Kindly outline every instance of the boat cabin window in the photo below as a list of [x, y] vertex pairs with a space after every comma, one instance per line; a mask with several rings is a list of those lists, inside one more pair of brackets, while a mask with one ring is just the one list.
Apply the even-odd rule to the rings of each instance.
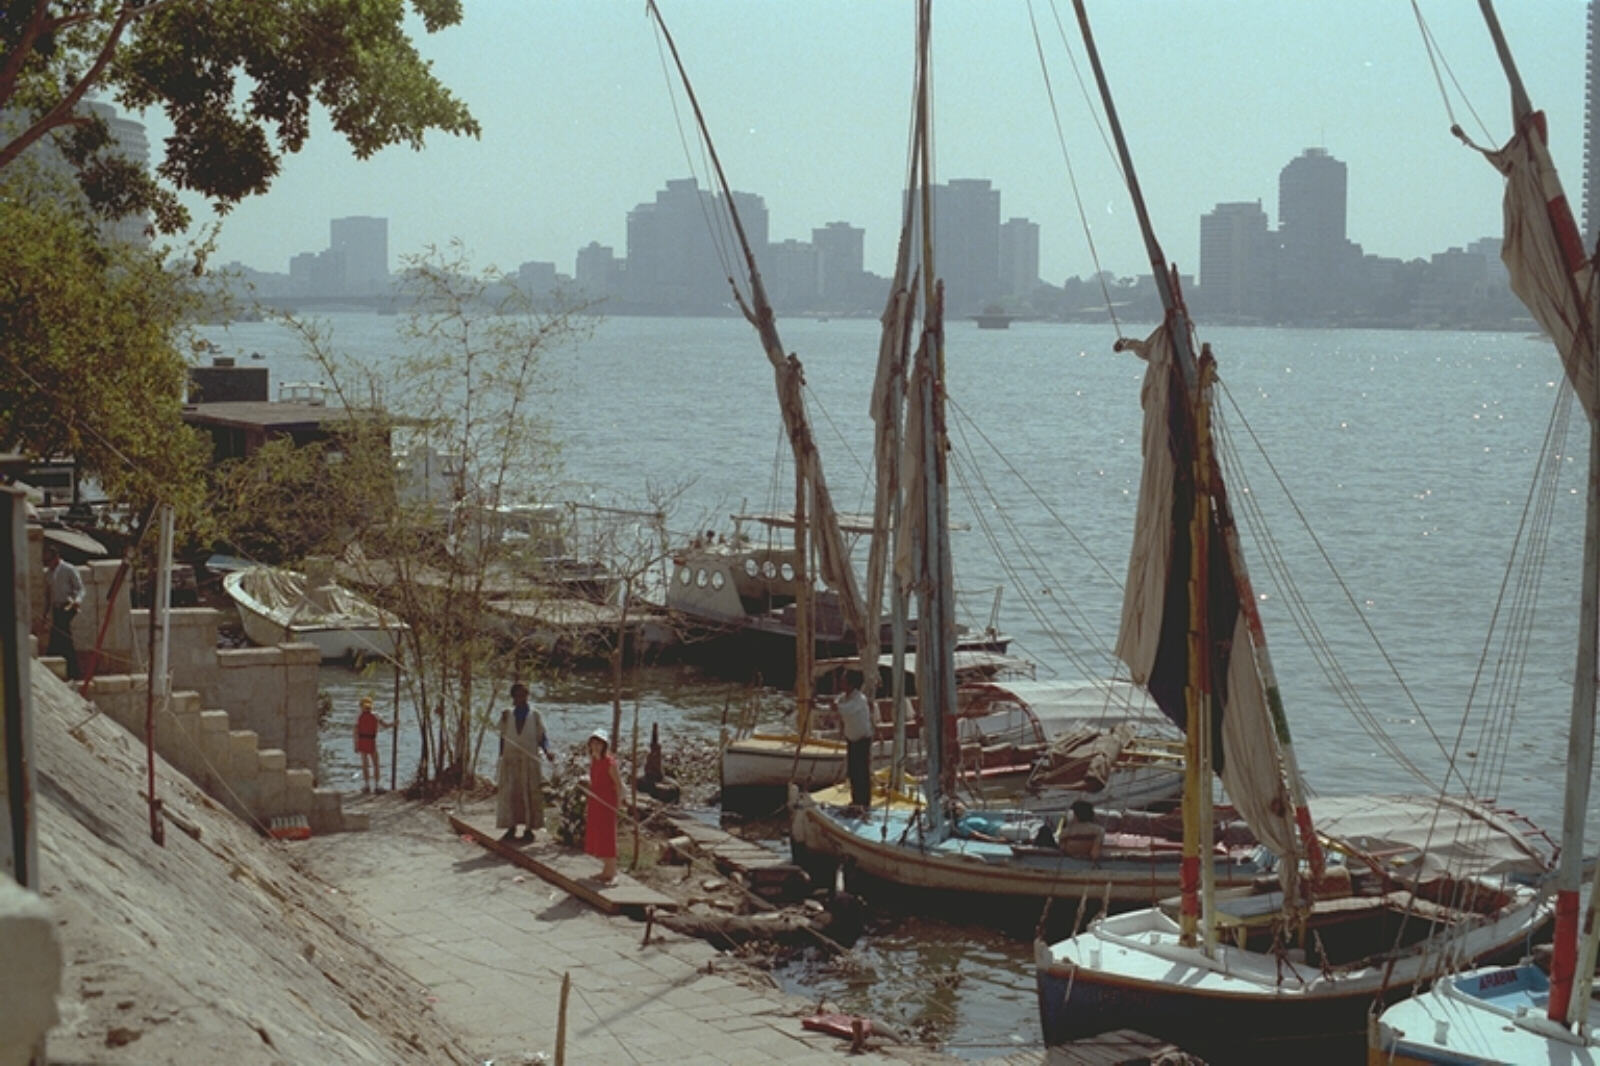
[[684, 567], [679, 570], [678, 578], [681, 584], [686, 586], [690, 584], [692, 579], [691, 571], [688, 567]]
[[762, 566], [762, 572], [763, 576], [770, 580], [774, 578], [777, 574], [777, 570], [776, 565], [770, 560], [766, 560]]
[[723, 588], [726, 580], [724, 573], [719, 570], [711, 572], [710, 582], [713, 589], [719, 590]]
[[760, 566], [754, 558], [746, 558], [744, 562], [744, 569], [747, 575], [752, 578], [756, 577], [759, 572]]
[[795, 576], [794, 567], [789, 563], [785, 561], [780, 568], [782, 577], [784, 581], [793, 581]]
[[702, 567], [696, 574], [695, 584], [699, 587], [704, 588], [707, 584], [709, 579], [707, 571]]

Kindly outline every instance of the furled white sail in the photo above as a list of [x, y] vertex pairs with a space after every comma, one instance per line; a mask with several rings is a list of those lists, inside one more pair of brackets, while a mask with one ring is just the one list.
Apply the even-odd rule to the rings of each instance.
[[[1165, 614], [1173, 608], [1172, 582], [1187, 581], [1187, 573], [1174, 575], [1174, 486], [1179, 473], [1172, 449], [1193, 455], [1194, 442], [1171, 442], [1170, 414], [1174, 350], [1169, 330], [1164, 324], [1143, 342], [1131, 345], [1148, 363], [1142, 394], [1145, 419], [1142, 440], [1144, 461], [1134, 535], [1116, 653], [1129, 668], [1134, 682], [1148, 686], [1164, 711], [1178, 720], [1157, 676], [1158, 656], [1168, 668], [1166, 692], [1181, 691], [1186, 670], [1177, 669], [1183, 649], [1169, 649], [1163, 657], [1163, 638], [1185, 640], [1186, 623], [1175, 633]], [[1293, 806], [1285, 784], [1278, 745], [1263, 685], [1253, 657], [1247, 615], [1235, 608], [1229, 621], [1227, 641], [1213, 641], [1214, 715], [1220, 711], [1221, 760], [1219, 774], [1232, 801], [1261, 841], [1282, 857], [1299, 856]], [[1214, 555], [1210, 566], [1212, 611], [1217, 593], [1234, 595], [1234, 577], [1224, 557]]]
[[1520, 125], [1516, 135], [1500, 150], [1483, 152], [1493, 165], [1505, 175], [1503, 260], [1509, 270], [1511, 287], [1556, 344], [1572, 385], [1592, 420], [1600, 417], [1600, 398], [1596, 377], [1596, 339], [1592, 333], [1596, 315], [1596, 272], [1584, 249], [1548, 149], [1543, 112], [1536, 112]]

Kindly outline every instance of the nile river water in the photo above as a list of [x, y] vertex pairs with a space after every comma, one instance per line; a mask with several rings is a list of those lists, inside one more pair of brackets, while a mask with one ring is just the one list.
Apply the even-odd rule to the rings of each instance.
[[[1461, 725], [1562, 373], [1550, 344], [1517, 334], [1203, 329], [1220, 362], [1224, 419], [1243, 462], [1229, 473], [1236, 511], [1257, 500], [1271, 539], [1247, 528], [1245, 543], [1301, 765], [1313, 789], [1327, 793], [1422, 789], [1369, 732], [1379, 727], [1411, 762], [1436, 780], [1450, 751], [1483, 790], [1553, 829], [1558, 826], [1575, 642], [1584, 448], [1579, 421], [1554, 510], [1548, 560], [1513, 714], [1490, 717], [1487, 680]], [[1001, 587], [997, 621], [1046, 678], [1107, 672], [1139, 485], [1142, 362], [1112, 351], [1110, 327], [1025, 322], [990, 332], [956, 322], [947, 337], [957, 580], [965, 616], [986, 622]], [[560, 446], [565, 480], [550, 496], [642, 506], [650, 485], [684, 486], [670, 523], [675, 532], [726, 528], [730, 512], [792, 506], [771, 372], [751, 328], [741, 320], [616, 318], [597, 321], [591, 336], [546, 352], [547, 415]], [[935, 1029], [954, 1053], [978, 1057], [1039, 1040], [1029, 945], [981, 929], [885, 918], [856, 954], [867, 969], [822, 972], [793, 966], [779, 977], [797, 990]], [[878, 343], [875, 320], [780, 322], [784, 344], [805, 363], [811, 416], [839, 509], [869, 511], [870, 395]], [[630, 679], [626, 705], [672, 734], [714, 735], [734, 690], [685, 668], [651, 668]], [[204, 332], [243, 364], [260, 351], [275, 383], [322, 377], [279, 324], [246, 323]], [[611, 714], [605, 679], [579, 676], [552, 681], [539, 696], [555, 741], [574, 744]], [[348, 732], [358, 692], [388, 693], [388, 680], [328, 669], [323, 678], [336, 703], [324, 740], [323, 779], [358, 782]], [[396, 319], [364, 314], [323, 315], [334, 348], [381, 372], [397, 352]], [[1319, 663], [1331, 655], [1365, 703], [1358, 716]], [[1311, 609], [1316, 652], [1284, 605], [1299, 596]], [[401, 770], [416, 760], [409, 731], [401, 730]], [[1268, 556], [1284, 559], [1293, 583], [1278, 579]]]

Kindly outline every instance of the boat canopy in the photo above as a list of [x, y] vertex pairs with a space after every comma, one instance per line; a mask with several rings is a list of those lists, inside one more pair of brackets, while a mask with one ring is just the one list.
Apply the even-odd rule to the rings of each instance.
[[[999, 652], [976, 648], [961, 648], [954, 651], [956, 677], [982, 675], [999, 678], [1031, 678], [1036, 667], [1029, 660]], [[823, 658], [814, 664], [813, 673], [815, 677], [823, 677], [837, 670], [852, 670], [861, 668], [858, 656]], [[915, 651], [906, 651], [904, 655], [904, 670], [907, 675], [915, 676], [917, 659]], [[878, 659], [879, 670], [888, 673], [894, 665], [894, 653], [882, 653]]]
[[1424, 882], [1447, 874], [1456, 878], [1513, 875], [1537, 876], [1548, 871], [1550, 855], [1535, 845], [1526, 832], [1500, 813], [1473, 801], [1449, 797], [1360, 795], [1315, 798], [1309, 802], [1319, 831], [1380, 861], [1387, 872], [1400, 879], [1419, 877]]
[[966, 686], [963, 703], [970, 703], [973, 689], [991, 689], [988, 699], [998, 701], [1009, 697], [1027, 705], [1048, 736], [1059, 736], [1088, 725], [1110, 726], [1125, 723], [1133, 724], [1144, 735], [1180, 735], [1152, 699], [1140, 688], [1127, 681], [1113, 680], [1097, 681], [1022, 680]]
[[[793, 511], [735, 513], [729, 517], [737, 524], [749, 522], [774, 528], [793, 529], [795, 525]], [[857, 536], [874, 534], [876, 528], [871, 514], [859, 513], [837, 513], [838, 526], [841, 533]], [[965, 530], [965, 524], [957, 522], [950, 525], [951, 530]]]

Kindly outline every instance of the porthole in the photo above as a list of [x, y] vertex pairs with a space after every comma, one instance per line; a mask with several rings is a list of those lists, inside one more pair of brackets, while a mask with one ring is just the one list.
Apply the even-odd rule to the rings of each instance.
[[695, 584], [699, 587], [703, 588], [708, 584], [709, 576], [706, 569], [702, 568], [696, 573]]
[[686, 586], [690, 584], [692, 579], [691, 570], [687, 567], [683, 567], [679, 569], [678, 576], [679, 582]]
[[769, 581], [777, 576], [777, 569], [775, 565], [771, 560], [766, 560], [762, 566], [762, 573]]
[[710, 581], [711, 587], [715, 590], [720, 590], [724, 587], [726, 580], [725, 574], [719, 570], [711, 573]]
[[746, 558], [744, 562], [744, 569], [747, 575], [752, 578], [756, 577], [760, 570], [758, 562], [753, 558]]
[[793, 581], [795, 577], [794, 569], [792, 564], [786, 562], [781, 565], [781, 574], [784, 581]]

